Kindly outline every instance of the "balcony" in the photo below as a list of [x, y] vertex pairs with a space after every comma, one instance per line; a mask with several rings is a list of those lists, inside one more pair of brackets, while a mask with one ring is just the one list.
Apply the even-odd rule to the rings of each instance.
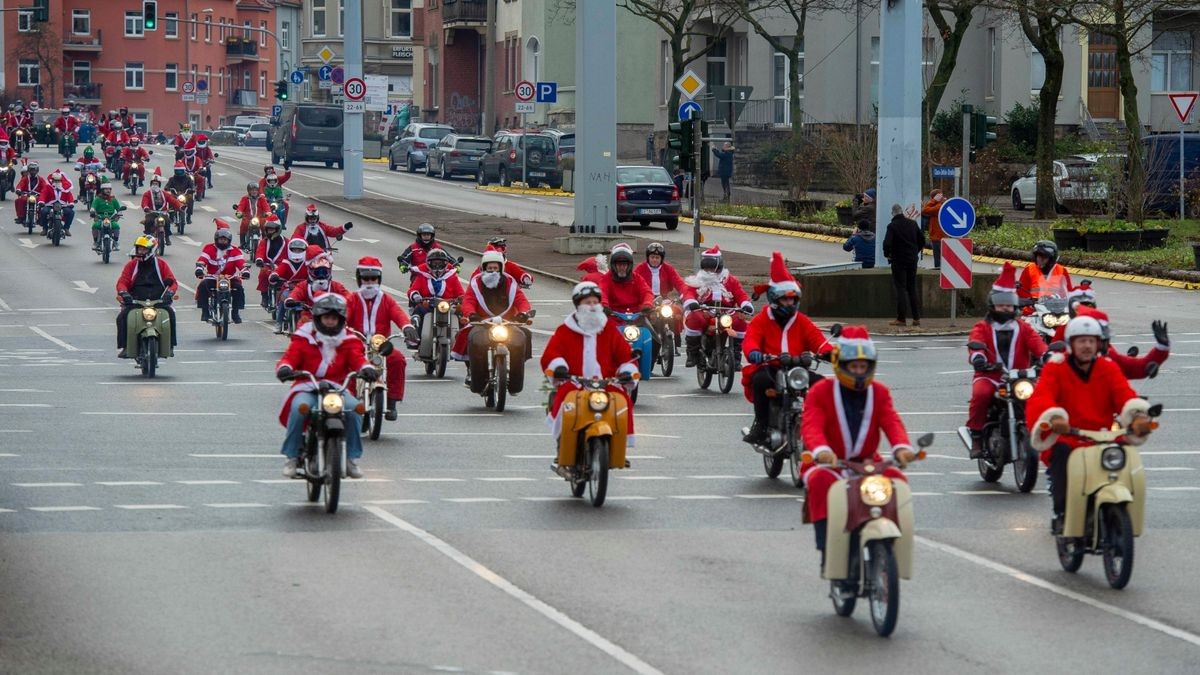
[[258, 106], [258, 95], [256, 90], [250, 89], [238, 89], [231, 91], [228, 102], [230, 106], [239, 107], [249, 107], [253, 108]]
[[101, 103], [101, 83], [87, 82], [89, 83], [71, 84], [64, 85], [63, 98], [68, 101], [73, 101], [79, 104], [98, 105]]
[[97, 29], [95, 37], [70, 35], [63, 39], [63, 52], [89, 52], [100, 53], [102, 46], [101, 31]]
[[443, 0], [442, 14], [443, 26], [447, 28], [465, 27], [486, 27], [487, 7], [486, 0]]
[[259, 46], [258, 42], [253, 39], [249, 39], [237, 37], [227, 37], [225, 48], [227, 63], [234, 63], [242, 61], [258, 61]]

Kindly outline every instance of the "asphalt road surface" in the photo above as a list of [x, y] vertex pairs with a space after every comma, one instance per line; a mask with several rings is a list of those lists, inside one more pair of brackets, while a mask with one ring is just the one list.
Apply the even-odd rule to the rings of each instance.
[[[1074, 576], [1060, 571], [1048, 531], [1049, 497], [1016, 494], [1010, 478], [983, 484], [953, 431], [964, 419], [970, 378], [961, 337], [880, 339], [879, 379], [890, 386], [911, 433], [935, 432], [930, 459], [910, 469], [919, 531], [914, 580], [903, 582], [899, 630], [889, 639], [876, 638], [863, 608], [850, 620], [833, 615], [809, 527], [800, 524], [801, 493], [784, 480], [765, 479], [760, 459], [739, 441], [750, 408], [739, 392], [700, 391], [690, 370], [642, 383], [632, 470], [614, 473], [609, 501], [601, 510], [569, 497], [568, 486], [548, 470], [553, 451], [532, 363], [525, 392], [497, 415], [463, 387], [461, 365], [437, 381], [410, 366], [406, 401], [379, 441], [366, 443], [365, 479], [344, 485], [342, 509], [332, 517], [304, 501], [303, 483], [280, 478], [278, 407], [285, 389], [271, 375], [285, 344], [253, 306], [227, 342], [218, 342], [183, 292], [178, 357], [161, 363], [158, 379], [146, 381], [115, 355], [113, 286], [122, 261], [105, 266], [89, 248], [84, 222], [58, 249], [13, 227], [9, 202], [0, 210], [0, 672], [674, 673], [893, 672], [1194, 672], [1200, 659], [1200, 593], [1191, 577], [1200, 542], [1189, 508], [1200, 507], [1200, 396], [1194, 378], [1200, 366], [1200, 325], [1193, 293], [1110, 282], [1098, 283], [1122, 344], [1149, 345], [1149, 318], [1170, 317], [1175, 350], [1159, 377], [1138, 387], [1167, 408], [1161, 428], [1143, 452], [1150, 485], [1146, 534], [1138, 540], [1134, 579], [1126, 591], [1109, 591], [1095, 556]], [[214, 192], [197, 207], [195, 223], [164, 256], [186, 285], [198, 250], [250, 175], [259, 175], [266, 152], [223, 149]], [[489, 194], [368, 165], [368, 188], [385, 196], [436, 199], [484, 213], [500, 200], [517, 217], [563, 205]], [[358, 223], [335, 257], [347, 269], [363, 254], [391, 260], [412, 237], [379, 224]], [[537, 310], [535, 354], [570, 307], [566, 285], [541, 279], [529, 294]], [[305, 193], [329, 193], [338, 171], [296, 166], [294, 215]], [[803, 246], [832, 256], [832, 247], [786, 238], [744, 235], [745, 246]], [[383, 283], [402, 290], [407, 283], [389, 267]], [[47, 150], [37, 150], [45, 170], [61, 164]], [[332, 223], [350, 219], [326, 208]]]

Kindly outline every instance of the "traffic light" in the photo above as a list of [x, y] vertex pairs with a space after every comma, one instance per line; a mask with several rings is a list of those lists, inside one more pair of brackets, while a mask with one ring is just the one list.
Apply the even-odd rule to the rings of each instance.
[[277, 100], [284, 101], [288, 100], [288, 84], [287, 80], [280, 80], [275, 83], [275, 97]]
[[144, 31], [149, 32], [157, 30], [157, 0], [143, 0], [143, 9], [142, 13], [143, 17]]
[[49, 22], [49, 4], [50, 0], [34, 0], [33, 7], [34, 13], [33, 17], [35, 22]]
[[981, 112], [975, 112], [972, 116], [972, 122], [971, 126], [972, 134], [972, 147], [976, 150], [982, 150], [988, 143], [997, 141], [997, 135], [994, 130], [998, 122], [997, 118]]
[[[700, 175], [707, 176], [711, 174], [710, 168], [711, 158], [711, 143], [707, 141], [702, 141], [701, 151], [700, 154], [701, 158]], [[701, 120], [701, 139], [709, 138], [709, 123], [705, 120]]]
[[668, 128], [669, 134], [668, 145], [673, 155], [677, 155], [678, 159], [676, 165], [686, 172], [692, 172], [694, 168], [694, 147], [693, 143], [694, 135], [693, 121], [689, 120], [669, 123]]

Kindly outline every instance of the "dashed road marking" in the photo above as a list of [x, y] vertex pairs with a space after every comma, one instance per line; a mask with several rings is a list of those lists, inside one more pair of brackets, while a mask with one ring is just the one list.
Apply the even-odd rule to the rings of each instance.
[[180, 480], [174, 482], [184, 485], [191, 485], [195, 486], [200, 485], [231, 485], [240, 484], [240, 481], [228, 480]]
[[49, 487], [81, 487], [82, 483], [66, 482], [42, 482], [38, 483], [12, 483], [13, 486], [18, 487], [28, 487], [32, 488]]
[[481, 503], [504, 502], [510, 501], [508, 499], [488, 497], [469, 497], [465, 498], [446, 498], [441, 501], [456, 503]]
[[668, 498], [682, 500], [725, 500], [730, 499], [730, 497], [722, 495], [672, 495]]
[[261, 503], [206, 503], [205, 506], [213, 508], [268, 508], [272, 505]]
[[186, 509], [186, 506], [174, 504], [127, 504], [123, 505], [119, 504], [113, 507], [126, 510], [163, 510]]
[[156, 486], [163, 485], [163, 483], [155, 481], [98, 481], [94, 484], [115, 487], [138, 486]]
[[97, 507], [87, 506], [51, 506], [49, 507], [28, 507], [31, 511], [52, 513], [57, 512], [69, 512], [92, 511], [98, 511], [103, 510]]

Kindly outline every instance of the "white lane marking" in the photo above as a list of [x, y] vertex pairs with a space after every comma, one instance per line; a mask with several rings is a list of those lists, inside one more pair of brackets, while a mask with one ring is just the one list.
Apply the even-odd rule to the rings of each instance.
[[226, 412], [149, 412], [127, 411], [85, 411], [78, 414], [93, 416], [236, 416], [238, 413]]
[[44, 408], [51, 407], [50, 404], [36, 403], [0, 403], [0, 407], [27, 407]]
[[618, 496], [608, 496], [606, 501], [649, 501], [656, 500], [657, 498], [648, 496], [628, 495], [622, 495]]
[[[280, 386], [280, 382], [261, 382], [257, 383], [230, 383], [224, 386], [236, 387], [257, 386]], [[408, 433], [411, 435], [412, 431]]]
[[201, 209], [211, 213], [216, 213], [217, 209], [213, 207], [206, 205], [201, 204], [200, 207]]
[[932, 540], [917, 534], [915, 540], [924, 545], [1015, 579], [1105, 612], [1200, 647], [1200, 636], [1174, 627], [1132, 611], [1117, 607], [1024, 572], [1018, 569], [943, 543]]
[[102, 510], [101, 508], [89, 506], [58, 506], [54, 507], [29, 507], [29, 510], [40, 512], [65, 512], [88, 511], [97, 511]]
[[263, 484], [285, 484], [294, 482], [297, 479], [290, 479], [287, 478], [283, 479], [256, 479], [251, 482]]
[[945, 493], [937, 492], [911, 492], [912, 495], [917, 496], [941, 496]]
[[941, 472], [921, 472], [905, 471], [906, 476], [940, 476], [944, 474]]
[[[556, 455], [505, 455], [503, 457], [515, 459], [555, 459]], [[627, 455], [626, 457], [631, 460], [636, 459], [659, 460], [664, 459], [664, 457], [655, 455]]]
[[397, 413], [401, 417], [501, 417], [500, 413]]
[[13, 486], [20, 487], [30, 487], [34, 488], [43, 487], [81, 487], [82, 483], [64, 482], [42, 482], [38, 483], [12, 483]]
[[1196, 491], [1200, 490], [1200, 487], [1192, 486], [1182, 486], [1178, 487], [1151, 487], [1150, 490], [1167, 491]]
[[731, 497], [720, 495], [673, 495], [668, 498], [682, 500], [727, 500]]
[[780, 494], [776, 493], [774, 494], [737, 494], [736, 497], [746, 499], [801, 499], [793, 494]]
[[952, 474], [957, 475], [975, 475], [979, 472], [975, 471], [953, 471]]
[[12, 509], [6, 509], [0, 508], [0, 513], [15, 513], [16, 511]]
[[118, 385], [145, 385], [149, 384], [158, 385], [171, 385], [175, 386], [188, 385], [220, 385], [220, 382], [185, 382], [179, 381], [175, 382], [154, 380], [153, 382], [141, 381], [122, 381], [100, 382], [94, 383], [105, 386]]
[[542, 496], [538, 497], [523, 497], [520, 499], [524, 501], [541, 502], [571, 501], [579, 501], [579, 499], [574, 497], [563, 497]]
[[53, 336], [38, 326], [29, 326], [30, 330], [36, 334], [57, 345], [68, 351], [72, 352], [79, 351], [79, 349], [60, 339]]
[[[926, 457], [931, 458], [946, 459], [955, 460], [972, 461], [967, 457], [953, 456], [938, 454], [927, 454]], [[973, 473], [972, 471], [967, 473]], [[1139, 453], [1142, 454], [1147, 454], [1145, 453]]]
[[1144, 456], [1165, 455], [1196, 455], [1200, 454], [1200, 450], [1184, 450], [1180, 451], [1141, 451], [1137, 454]]
[[183, 509], [187, 508], [186, 506], [174, 504], [128, 504], [124, 505], [118, 504], [113, 507], [128, 510], [156, 510], [179, 509]]
[[0, 311], [13, 311], [11, 306], [7, 302], [0, 298]]
[[425, 500], [415, 499], [385, 499], [383, 500], [370, 500], [361, 502], [361, 503], [371, 505], [401, 505], [424, 504], [428, 504], [429, 502]]
[[662, 675], [660, 671], [626, 650], [524, 590], [438, 537], [376, 506], [366, 506], [365, 510], [400, 530], [412, 535], [481, 579], [595, 647], [637, 673], [644, 675]]
[[968, 369], [966, 370], [961, 370], [943, 371], [936, 373], [939, 375], [951, 375], [973, 373], [973, 369]]
[[396, 482], [392, 479], [382, 478], [369, 478], [355, 479], [351, 478], [346, 480], [350, 482], [378, 483], [387, 482]]
[[961, 495], [1006, 495], [1011, 493], [997, 490], [978, 490], [976, 491], [950, 491], [950, 494]]
[[1189, 467], [1143, 467], [1143, 470], [1148, 471], [1193, 471], [1196, 469]]
[[536, 482], [537, 479], [525, 477], [482, 477], [476, 479], [478, 480], [488, 482]]
[[108, 486], [155, 486], [162, 485], [163, 483], [155, 481], [98, 481], [94, 484]]
[[739, 479], [743, 477], [740, 475], [690, 475], [686, 478], [693, 479], [707, 480], [724, 479]]
[[262, 503], [206, 503], [205, 506], [213, 508], [269, 508], [270, 505]]
[[466, 482], [466, 479], [454, 478], [405, 478], [404, 480], [411, 482]]
[[278, 454], [249, 454], [227, 453], [222, 453], [200, 454], [193, 453], [188, 456], [198, 458], [275, 458], [281, 456]]
[[487, 497], [470, 497], [468, 498], [445, 498], [441, 501], [456, 503], [481, 503], [504, 502], [509, 501], [506, 499]]
[[632, 475], [630, 476], [620, 476], [618, 477], [624, 480], [673, 480], [676, 478], [672, 476], [644, 476]]
[[174, 482], [185, 485], [231, 485], [240, 484], [240, 481], [226, 480], [179, 480]]
[[0, 393], [54, 393], [50, 390], [32, 389], [24, 389], [19, 388], [15, 389], [0, 389]]
[[12, 458], [21, 456], [19, 454], [11, 453], [0, 453], [0, 458]]

